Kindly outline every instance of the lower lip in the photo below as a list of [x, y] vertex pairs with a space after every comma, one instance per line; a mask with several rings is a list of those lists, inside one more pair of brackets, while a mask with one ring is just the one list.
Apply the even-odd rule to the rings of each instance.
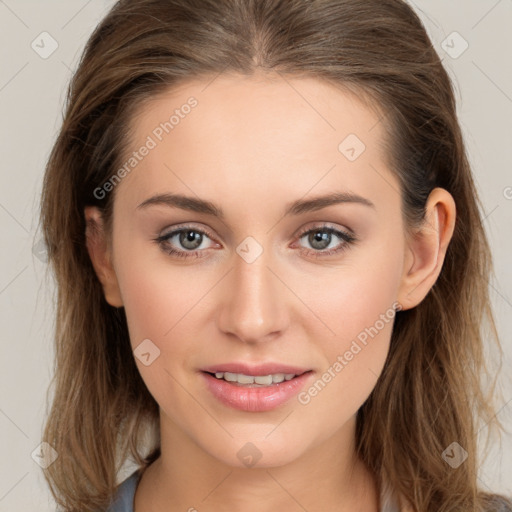
[[208, 388], [215, 397], [221, 402], [226, 405], [236, 409], [248, 412], [262, 412], [272, 410], [282, 405], [300, 392], [312, 375], [313, 371], [309, 371], [288, 381], [260, 387], [249, 387], [237, 385], [215, 377], [205, 372], [201, 372]]

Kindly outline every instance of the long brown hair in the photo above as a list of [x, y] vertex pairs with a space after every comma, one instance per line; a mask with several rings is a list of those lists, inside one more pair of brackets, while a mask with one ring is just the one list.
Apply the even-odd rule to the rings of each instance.
[[[86, 250], [84, 206], [100, 206], [108, 223], [115, 194], [94, 193], [117, 172], [128, 147], [130, 119], [146, 99], [193, 78], [211, 78], [226, 71], [248, 76], [258, 70], [279, 72], [282, 76], [316, 77], [368, 98], [380, 109], [386, 130], [389, 164], [401, 184], [403, 213], [409, 227], [422, 222], [426, 200], [433, 187], [444, 187], [455, 198], [457, 213], [455, 231], [439, 278], [427, 297], [414, 309], [397, 313], [387, 361], [373, 392], [357, 414], [357, 446], [361, 457], [382, 483], [383, 478], [419, 512], [478, 511], [512, 506], [505, 498], [480, 492], [477, 486], [477, 434], [479, 428], [501, 427], [492, 408], [497, 379], [484, 354], [483, 339], [492, 341], [496, 353], [502, 355], [488, 297], [488, 279], [492, 270], [490, 253], [480, 214], [480, 208], [458, 121], [452, 84], [418, 16], [403, 0], [120, 0], [91, 35], [70, 86], [63, 124], [47, 164], [42, 197], [42, 226], [58, 290], [55, 350], [54, 394], [42, 438], [60, 455], [44, 472], [54, 498], [67, 512], [105, 509], [116, 490], [119, 470], [129, 457], [142, 468], [159, 457], [158, 407], [138, 372], [130, 346], [124, 309], [108, 306]], [[454, 470], [441, 454], [455, 441], [469, 454], [466, 461]]]

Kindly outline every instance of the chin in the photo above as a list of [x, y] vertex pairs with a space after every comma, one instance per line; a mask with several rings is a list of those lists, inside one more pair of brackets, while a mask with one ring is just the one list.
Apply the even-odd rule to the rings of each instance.
[[286, 465], [300, 458], [304, 451], [305, 442], [299, 440], [295, 440], [290, 438], [284, 439], [278, 436], [273, 439], [265, 438], [271, 430], [271, 429], [264, 434], [234, 438], [227, 445], [223, 446], [217, 444], [214, 450], [207, 449], [211, 456], [226, 465], [235, 468], [260, 469], [277, 467]]

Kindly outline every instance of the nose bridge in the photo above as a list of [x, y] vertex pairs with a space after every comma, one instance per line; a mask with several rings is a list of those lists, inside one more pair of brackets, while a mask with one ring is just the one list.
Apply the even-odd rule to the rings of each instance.
[[279, 288], [281, 284], [268, 267], [271, 267], [271, 255], [270, 250], [266, 250], [255, 240], [249, 237], [237, 247], [237, 252], [234, 256], [233, 269], [225, 286], [222, 310], [219, 315], [219, 326], [224, 332], [233, 334], [245, 342], [255, 342], [267, 340], [269, 335], [284, 329], [286, 324], [285, 305], [283, 301], [282, 292]]

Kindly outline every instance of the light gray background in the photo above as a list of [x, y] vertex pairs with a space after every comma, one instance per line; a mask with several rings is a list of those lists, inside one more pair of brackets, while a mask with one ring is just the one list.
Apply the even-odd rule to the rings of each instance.
[[[113, 2], [106, 0], [0, 0], [0, 110], [1, 114], [0, 133], [1, 162], [0, 185], [1, 266], [0, 277], [1, 370], [0, 377], [0, 511], [54, 511], [55, 507], [39, 467], [30, 456], [40, 443], [46, 390], [52, 373], [52, 285], [45, 280], [45, 265], [33, 251], [31, 246], [41, 238], [37, 230], [39, 197], [44, 167], [60, 124], [66, 86], [88, 36]], [[511, 142], [512, 90], [511, 52], [512, 48], [512, 0], [415, 0], [412, 4], [423, 19], [434, 44], [456, 85], [460, 118], [484, 207], [485, 223], [493, 248], [496, 276], [491, 291], [505, 353], [503, 377], [510, 373], [512, 350], [512, 273], [509, 265], [512, 252], [512, 146]], [[511, 429], [512, 387], [509, 380], [502, 379], [502, 396], [496, 405], [496, 413], [508, 429], [501, 446], [495, 445], [487, 463], [481, 467], [480, 482], [484, 489], [512, 494], [512, 440]], [[45, 60], [31, 48], [31, 43], [45, 30], [58, 42], [58, 49]], [[454, 32], [458, 32], [469, 45], [466, 51], [455, 58], [465, 44]]]

